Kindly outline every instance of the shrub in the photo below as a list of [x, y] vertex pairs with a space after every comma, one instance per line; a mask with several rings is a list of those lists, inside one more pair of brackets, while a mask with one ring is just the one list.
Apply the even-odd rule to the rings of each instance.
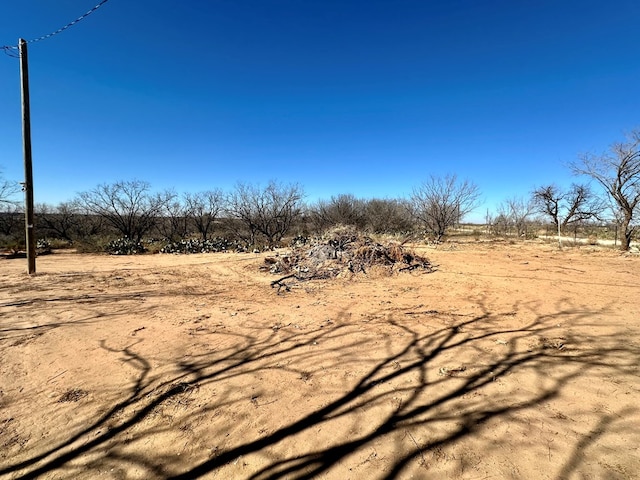
[[52, 253], [52, 249], [51, 244], [47, 239], [38, 239], [36, 243], [36, 251], [37, 255], [41, 255], [50, 254]]
[[133, 240], [125, 237], [110, 241], [105, 248], [108, 254], [117, 255], [127, 255], [144, 253], [146, 250], [144, 246], [141, 242]]
[[247, 249], [238, 242], [222, 237], [216, 237], [208, 240], [196, 239], [185, 239], [175, 242], [169, 243], [160, 250], [161, 253], [178, 253], [182, 254], [197, 253], [211, 253], [222, 252], [230, 250], [243, 251]]
[[109, 242], [108, 238], [100, 236], [87, 236], [89, 237], [84, 237], [76, 241], [74, 245], [77, 253], [104, 253], [107, 249]]
[[26, 249], [24, 235], [4, 235], [0, 234], [0, 250], [6, 250], [15, 252]]
[[38, 239], [36, 243], [36, 248], [39, 249], [50, 250], [51, 248], [51, 243], [46, 239]]

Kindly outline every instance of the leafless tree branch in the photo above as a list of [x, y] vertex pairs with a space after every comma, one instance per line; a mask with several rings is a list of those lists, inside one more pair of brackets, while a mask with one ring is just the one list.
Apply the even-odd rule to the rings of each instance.
[[640, 202], [640, 128], [628, 133], [626, 141], [613, 144], [608, 152], [599, 155], [593, 154], [584, 154], [570, 166], [575, 174], [588, 176], [594, 180], [602, 187], [609, 197], [617, 212], [614, 212], [615, 216], [620, 219], [623, 235], [621, 246], [622, 250], [628, 250], [632, 239], [637, 227], [637, 215]]
[[409, 208], [412, 215], [439, 241], [444, 235], [447, 229], [461, 221], [463, 217], [478, 206], [480, 195], [478, 187], [473, 183], [467, 180], [459, 181], [456, 175], [448, 175], [444, 177], [432, 177], [414, 190], [409, 200]]

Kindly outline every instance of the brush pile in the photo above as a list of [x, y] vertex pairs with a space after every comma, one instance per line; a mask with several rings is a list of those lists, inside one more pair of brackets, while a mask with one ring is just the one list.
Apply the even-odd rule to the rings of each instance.
[[378, 273], [382, 272], [388, 275], [393, 273], [420, 269], [430, 273], [434, 271], [434, 267], [427, 259], [398, 243], [380, 244], [368, 237], [348, 228], [343, 227], [334, 229], [322, 237], [301, 245], [295, 245], [290, 253], [276, 257], [267, 257], [263, 269], [272, 273], [286, 276], [272, 282], [272, 287], [287, 288], [282, 282], [287, 279], [294, 279], [300, 281], [316, 279], [328, 279], [369, 273], [374, 270]]

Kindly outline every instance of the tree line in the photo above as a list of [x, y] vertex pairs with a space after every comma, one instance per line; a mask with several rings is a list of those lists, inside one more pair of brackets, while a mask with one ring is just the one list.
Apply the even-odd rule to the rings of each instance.
[[[55, 238], [71, 242], [87, 241], [97, 237], [123, 237], [139, 242], [146, 238], [156, 238], [169, 242], [196, 237], [206, 241], [214, 235], [231, 237], [249, 246], [261, 245], [274, 247], [287, 235], [320, 233], [336, 225], [348, 225], [372, 233], [422, 232], [439, 242], [447, 231], [480, 205], [480, 190], [474, 182], [451, 175], [440, 177], [432, 176], [414, 189], [407, 198], [385, 199], [375, 198], [361, 199], [348, 193], [306, 204], [304, 190], [300, 185], [269, 181], [265, 186], [239, 182], [229, 193], [216, 189], [201, 192], [179, 194], [170, 190], [157, 192], [144, 180], [128, 180], [99, 185], [55, 206], [40, 204], [36, 206], [37, 230], [39, 237]], [[586, 178], [593, 183], [575, 183], [566, 189], [552, 183], [535, 187], [526, 197], [505, 199], [491, 215], [488, 211], [485, 221], [494, 234], [511, 231], [520, 236], [526, 235], [534, 218], [543, 218], [554, 226], [559, 238], [568, 227], [585, 222], [611, 220], [621, 228], [621, 248], [627, 251], [636, 232], [640, 193], [640, 130], [634, 130], [623, 141], [612, 145], [609, 151], [601, 155], [589, 154], [580, 157], [569, 166], [575, 174]], [[0, 247], [23, 241], [24, 229], [21, 206], [14, 200], [17, 189], [15, 183], [0, 179]]]
[[[342, 194], [310, 203], [305, 202], [304, 188], [297, 184], [288, 184], [271, 181], [263, 186], [239, 182], [229, 193], [218, 189], [194, 193], [178, 194], [172, 191], [155, 192], [149, 183], [141, 180], [131, 180], [99, 185], [92, 189], [78, 194], [73, 200], [53, 206], [45, 204], [36, 204], [37, 230], [39, 237], [55, 238], [71, 242], [86, 241], [94, 237], [124, 237], [140, 243], [143, 239], [155, 238], [169, 242], [196, 237], [205, 241], [216, 235], [230, 237], [250, 246], [277, 246], [286, 235], [307, 235], [318, 234], [336, 225], [346, 225], [372, 233], [385, 233], [410, 232], [419, 227], [436, 239], [441, 239], [447, 229], [478, 205], [479, 193], [478, 187], [470, 181], [459, 181], [455, 175], [442, 178], [433, 177], [422, 185], [407, 199], [358, 198], [351, 194]], [[18, 204], [0, 216], [0, 236], [21, 235], [23, 227], [21, 209]]]

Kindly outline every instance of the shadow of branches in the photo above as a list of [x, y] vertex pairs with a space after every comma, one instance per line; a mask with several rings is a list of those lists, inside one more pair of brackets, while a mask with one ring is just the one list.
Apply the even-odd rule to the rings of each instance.
[[[313, 328], [301, 329], [294, 325], [264, 325], [257, 321], [237, 330], [205, 331], [201, 335], [210, 340], [209, 346], [175, 360], [167, 369], [154, 368], [152, 360], [141, 355], [135, 342], [119, 349], [104, 341], [99, 347], [136, 372], [134, 381], [104, 411], [79, 427], [60, 431], [36, 452], [22, 456], [0, 467], [0, 475], [34, 479], [53, 471], [61, 479], [108, 471], [115, 478], [162, 478], [187, 479], [206, 477], [261, 479], [311, 479], [332, 472], [336, 478], [406, 478], [410, 473], [422, 478], [432, 475], [448, 478], [471, 472], [483, 474], [483, 458], [502, 452], [527, 451], [534, 457], [550, 458], [549, 478], [565, 478], [580, 470], [586, 451], [613, 427], [617, 435], [628, 435], [634, 428], [618, 420], [637, 411], [583, 411], [579, 405], [546, 419], [549, 432], [581, 414], [595, 424], [583, 434], [574, 426], [574, 436], [550, 437], [546, 444], [532, 445], [521, 433], [537, 427], [536, 412], [558, 397], [581, 393], [575, 383], [597, 370], [621, 381], [634, 376], [640, 349], [621, 333], [601, 338], [587, 329], [563, 328], [559, 325], [587, 323], [602, 312], [562, 304], [551, 314], [537, 313], [535, 305], [519, 306], [511, 312], [491, 312], [481, 304], [481, 314], [469, 317], [431, 311], [402, 318], [377, 316], [353, 321], [348, 311]], [[516, 325], [505, 320], [526, 308], [531, 319]], [[501, 470], [501, 478], [520, 478], [517, 464]], [[154, 446], [163, 434], [175, 440], [173, 448]], [[550, 462], [557, 448], [565, 455]]]

